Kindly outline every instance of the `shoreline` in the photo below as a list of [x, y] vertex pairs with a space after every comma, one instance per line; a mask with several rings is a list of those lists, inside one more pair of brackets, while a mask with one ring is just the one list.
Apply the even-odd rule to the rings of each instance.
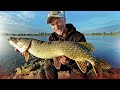
[[[109, 72], [103, 72], [103, 74], [99, 73], [96, 74], [98, 74], [97, 78], [95, 75], [87, 75], [87, 77], [85, 78], [81, 77], [81, 79], [120, 79], [120, 68], [112, 68], [107, 71]], [[22, 74], [18, 75], [11, 74], [10, 76], [10, 74], [6, 74], [0, 75], [0, 79], [42, 79], [40, 75], [41, 74], [36, 74], [36, 76], [34, 72], [29, 73], [31, 74], [25, 74], [27, 75]], [[62, 75], [60, 76], [59, 77], [58, 79], [71, 79], [68, 77], [70, 76], [65, 73], [67, 72], [62, 71], [64, 72], [59, 73]]]

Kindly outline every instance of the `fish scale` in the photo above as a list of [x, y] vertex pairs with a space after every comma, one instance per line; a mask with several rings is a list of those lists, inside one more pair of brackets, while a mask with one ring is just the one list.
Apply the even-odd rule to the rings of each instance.
[[[30, 53], [36, 57], [44, 59], [52, 59], [56, 57], [63, 56], [63, 55], [73, 60], [75, 60], [78, 66], [83, 73], [86, 73], [87, 69], [87, 64], [85, 63], [89, 62], [92, 66], [96, 75], [97, 75], [96, 72], [95, 67], [96, 63], [96, 59], [92, 54], [92, 53], [95, 49], [93, 45], [87, 42], [80, 42], [64, 41], [43, 41], [35, 39], [29, 38], [18, 38], [10, 37], [10, 39], [8, 39], [9, 43], [23, 53], [24, 53], [25, 58], [26, 62], [28, 61], [29, 57], [29, 53]], [[109, 64], [106, 61], [102, 60], [104, 61], [100, 60], [103, 61], [99, 64], [103, 66], [103, 68], [106, 68], [107, 65], [109, 67], [106, 69], [111, 68]]]

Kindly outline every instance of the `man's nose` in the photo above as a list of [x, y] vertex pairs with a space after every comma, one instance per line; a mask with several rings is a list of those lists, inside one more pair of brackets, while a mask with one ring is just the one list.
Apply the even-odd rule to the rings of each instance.
[[57, 30], [59, 26], [60, 25], [56, 25]]
[[54, 28], [56, 30], [60, 29], [59, 28], [59, 25], [55, 25]]

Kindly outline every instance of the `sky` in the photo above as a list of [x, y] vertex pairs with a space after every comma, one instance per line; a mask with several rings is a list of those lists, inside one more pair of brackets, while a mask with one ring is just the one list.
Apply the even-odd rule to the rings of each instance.
[[[0, 33], [35, 33], [46, 32], [50, 33], [53, 32], [53, 31], [50, 26], [50, 25], [46, 23], [46, 18], [48, 14], [51, 11], [0, 11]], [[77, 31], [79, 31], [83, 33], [102, 32], [116, 32], [120, 31], [120, 11], [65, 11], [65, 14], [67, 23], [71, 23], [75, 26]]]

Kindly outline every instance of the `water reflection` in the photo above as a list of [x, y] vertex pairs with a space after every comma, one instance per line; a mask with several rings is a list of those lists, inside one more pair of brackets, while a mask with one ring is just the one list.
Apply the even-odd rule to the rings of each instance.
[[112, 66], [112, 67], [119, 68], [120, 66], [120, 58], [119, 60], [120, 56], [119, 57], [120, 53], [120, 46], [119, 48], [120, 45], [119, 40], [120, 42], [120, 37], [116, 36], [99, 36], [101, 37], [96, 36], [90, 37], [91, 36], [87, 37], [87, 41], [92, 43], [96, 49], [94, 53], [93, 54], [98, 57], [102, 58], [108, 61]]

